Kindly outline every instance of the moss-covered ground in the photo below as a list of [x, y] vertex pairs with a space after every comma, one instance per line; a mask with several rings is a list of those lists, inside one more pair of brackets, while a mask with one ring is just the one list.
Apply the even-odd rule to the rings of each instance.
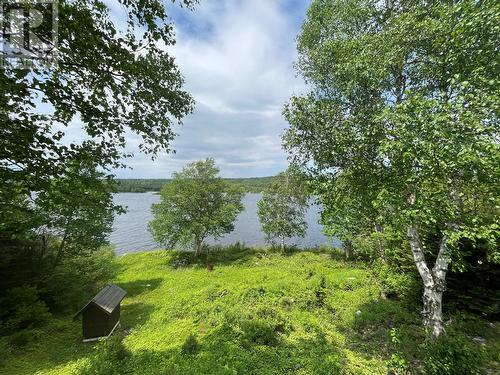
[[[123, 341], [112, 340], [105, 343], [81, 344], [81, 322], [69, 316], [54, 318], [46, 327], [31, 331], [32, 338], [24, 347], [13, 348], [2, 343], [1, 374], [75, 374], [80, 372], [104, 374], [388, 374], [388, 367], [398, 366], [398, 353], [402, 350], [407, 361], [414, 357], [413, 367], [418, 368], [418, 351], [423, 339], [418, 308], [402, 301], [380, 299], [380, 283], [368, 267], [344, 262], [328, 252], [304, 251], [285, 254], [236, 247], [228, 251], [212, 255], [214, 270], [209, 272], [205, 260], [194, 260], [189, 254], [160, 251], [125, 255], [117, 260], [119, 271], [115, 282], [128, 292], [122, 304], [121, 320]], [[493, 324], [488, 330], [483, 324], [471, 329], [470, 336], [479, 335], [486, 340], [489, 363], [495, 365], [500, 347], [497, 327]]]

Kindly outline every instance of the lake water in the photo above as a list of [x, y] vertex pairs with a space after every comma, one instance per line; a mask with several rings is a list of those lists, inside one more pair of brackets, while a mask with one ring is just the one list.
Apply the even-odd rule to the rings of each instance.
[[[147, 229], [148, 222], [152, 219], [151, 205], [159, 201], [160, 195], [152, 193], [121, 193], [113, 195], [115, 203], [127, 207], [127, 213], [117, 216], [114, 221], [113, 230], [109, 238], [110, 242], [115, 246], [118, 254], [152, 250], [162, 248], [162, 246], [156, 243]], [[235, 230], [216, 241], [209, 239], [207, 243], [227, 245], [239, 241], [249, 246], [260, 246], [266, 244], [264, 235], [260, 229], [260, 225], [257, 215], [257, 203], [260, 198], [260, 194], [246, 194], [243, 200], [245, 210], [239, 215], [235, 224]], [[302, 248], [311, 247], [327, 244], [339, 245], [338, 241], [329, 238], [321, 233], [321, 226], [318, 222], [319, 216], [319, 209], [318, 205], [312, 205], [305, 216], [308, 224], [308, 230], [305, 237], [288, 239], [287, 243], [295, 245]]]

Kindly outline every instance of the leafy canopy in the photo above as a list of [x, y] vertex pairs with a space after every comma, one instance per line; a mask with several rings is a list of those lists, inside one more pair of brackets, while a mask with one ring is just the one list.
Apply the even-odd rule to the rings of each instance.
[[[416, 225], [422, 237], [427, 234], [445, 235], [450, 249], [462, 238], [482, 239], [494, 244], [499, 238], [499, 195], [500, 161], [498, 111], [500, 102], [499, 61], [499, 4], [493, 1], [425, 2], [397, 1], [384, 4], [369, 0], [329, 1], [315, 0], [312, 4], [298, 41], [299, 57], [298, 68], [311, 89], [307, 95], [292, 97], [284, 112], [291, 126], [284, 136], [285, 145], [296, 163], [300, 164], [316, 182], [316, 190], [325, 208], [322, 221], [336, 233], [345, 228], [353, 234], [375, 224], [394, 228], [403, 234], [410, 225]], [[423, 245], [431, 254], [437, 251], [431, 241]], [[490, 257], [498, 259], [497, 247], [492, 245]]]
[[[2, 66], [0, 70], [0, 221], [0, 239], [2, 250], [0, 257], [1, 297], [8, 289], [23, 285], [36, 286], [48, 292], [43, 298], [49, 302], [61, 294], [48, 286], [61, 274], [70, 275], [81, 272], [81, 267], [73, 260], [78, 259], [91, 266], [91, 253], [107, 242], [114, 214], [121, 210], [113, 204], [111, 169], [123, 166], [128, 155], [125, 150], [127, 134], [139, 140], [140, 150], [154, 156], [160, 151], [170, 151], [169, 145], [175, 134], [174, 128], [193, 108], [193, 99], [183, 88], [183, 79], [172, 56], [165, 49], [175, 43], [173, 26], [167, 14], [167, 2], [160, 0], [116, 0], [127, 25], [122, 29], [110, 20], [110, 3], [97, 0], [60, 0], [55, 4], [58, 8], [58, 39], [56, 62], [47, 66], [35, 59], [30, 70], [11, 65]], [[180, 4], [191, 8], [197, 0], [179, 0]], [[52, 19], [49, 9], [44, 9], [44, 19]], [[0, 56], [3, 60], [8, 49], [1, 49]], [[6, 13], [1, 13], [0, 21], [5, 21]], [[22, 3], [28, 8], [30, 1]]]
[[213, 159], [209, 158], [203, 161], [198, 161], [187, 165], [179, 172], [173, 173], [171, 181], [166, 184], [162, 190], [160, 202], [151, 206], [154, 218], [149, 224], [149, 228], [156, 241], [170, 248], [178, 244], [184, 245], [193, 244], [197, 253], [201, 248], [204, 240], [209, 237], [217, 238], [234, 230], [234, 222], [237, 216], [244, 208], [241, 202], [243, 194], [241, 190], [230, 185], [218, 176], [219, 171]]
[[[136, 134], [140, 140], [140, 150], [155, 156], [158, 151], [169, 151], [169, 145], [175, 134], [173, 126], [193, 109], [193, 98], [183, 90], [183, 79], [172, 57], [165, 51], [165, 47], [175, 43], [173, 25], [168, 17], [165, 3], [160, 0], [117, 0], [126, 15], [126, 29], [121, 29], [110, 20], [108, 5], [98, 0], [58, 0], [58, 37], [56, 64], [45, 65], [35, 59], [32, 69], [21, 69], [11, 64], [0, 69], [0, 197], [0, 229], [2, 236], [9, 239], [31, 236], [33, 230], [50, 226], [56, 234], [66, 232], [66, 218], [71, 217], [72, 228], [87, 226], [85, 239], [79, 234], [67, 237], [67, 241], [73, 240], [93, 248], [97, 237], [103, 238], [110, 227], [109, 220], [115, 210], [110, 195], [111, 187], [110, 168], [123, 166], [123, 160], [129, 155], [124, 152], [126, 134]], [[88, 205], [87, 199], [91, 201], [95, 208], [102, 204], [105, 215], [88, 215], [82, 207]], [[79, 141], [66, 137], [68, 127], [81, 132]], [[182, 0], [181, 4], [192, 8], [196, 0]], [[53, 14], [45, 13], [43, 17], [50, 18]]]

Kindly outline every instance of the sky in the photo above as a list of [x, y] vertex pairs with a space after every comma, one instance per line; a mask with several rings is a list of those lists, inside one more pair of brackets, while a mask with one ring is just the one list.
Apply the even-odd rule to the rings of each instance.
[[286, 154], [281, 148], [281, 135], [287, 125], [281, 114], [283, 106], [292, 95], [305, 91], [304, 81], [297, 77], [293, 64], [297, 60], [296, 39], [305, 16], [310, 0], [202, 0], [193, 11], [175, 6], [170, 6], [170, 13], [175, 26], [177, 44], [167, 49], [174, 57], [186, 81], [185, 89], [192, 94], [196, 102], [195, 111], [183, 119], [183, 125], [173, 128], [178, 135], [172, 144], [176, 154], [161, 153], [154, 162], [149, 156], [139, 153], [132, 145], [130, 149], [136, 155], [126, 163], [133, 168], [113, 171], [118, 178], [168, 178], [173, 171], [179, 170], [187, 163], [213, 156], [224, 177], [253, 177], [274, 175], [287, 168]]

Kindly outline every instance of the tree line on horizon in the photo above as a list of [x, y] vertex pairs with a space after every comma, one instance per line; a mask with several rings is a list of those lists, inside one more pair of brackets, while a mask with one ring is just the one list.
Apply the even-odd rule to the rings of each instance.
[[[115, 191], [119, 193], [128, 192], [140, 193], [149, 192], [160, 192], [164, 186], [172, 180], [170, 179], [147, 179], [134, 178], [126, 179], [124, 178], [114, 179], [116, 183]], [[266, 189], [274, 180], [276, 176], [266, 176], [264, 177], [234, 178], [222, 178], [231, 185], [241, 187], [245, 193], [260, 193]]]

